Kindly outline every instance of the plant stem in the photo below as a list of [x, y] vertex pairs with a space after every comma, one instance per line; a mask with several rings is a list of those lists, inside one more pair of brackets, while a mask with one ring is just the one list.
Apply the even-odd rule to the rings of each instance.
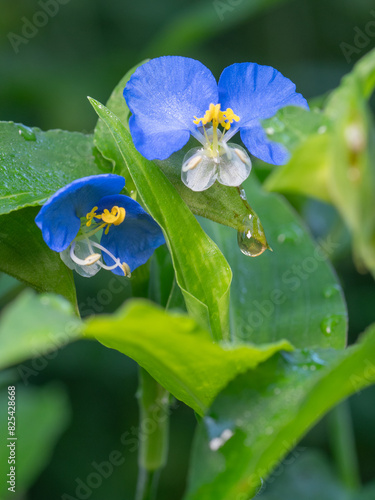
[[346, 401], [338, 406], [331, 412], [330, 419], [330, 429], [332, 450], [334, 455], [339, 474], [342, 481], [348, 489], [355, 490], [359, 489], [361, 484], [356, 451], [349, 403]]
[[140, 412], [139, 443], [140, 443], [138, 456], [139, 472], [137, 487], [136, 500], [155, 500], [158, 482], [161, 469], [165, 466], [167, 456], [168, 448], [169, 412], [169, 393], [148, 374], [144, 369], [140, 368], [139, 375], [140, 378], [138, 395]]

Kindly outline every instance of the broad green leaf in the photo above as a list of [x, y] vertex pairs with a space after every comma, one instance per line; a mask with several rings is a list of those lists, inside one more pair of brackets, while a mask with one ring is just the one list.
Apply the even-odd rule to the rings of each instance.
[[305, 142], [296, 149], [288, 163], [275, 169], [265, 182], [264, 187], [270, 191], [275, 191], [289, 193], [301, 193], [321, 200], [328, 203], [331, 199], [328, 184], [330, 157], [331, 136], [326, 133], [324, 134], [314, 134], [307, 138]]
[[93, 137], [76, 132], [70, 132], [59, 130], [52, 130], [44, 132], [36, 128], [32, 129], [12, 122], [0, 122], [0, 142], [1, 146], [0, 159], [0, 214], [5, 214], [18, 209], [29, 206], [42, 205], [54, 192], [78, 178], [103, 173], [99, 167], [93, 155]]
[[267, 237], [273, 252], [267, 252], [254, 259], [241, 254], [237, 246], [233, 244], [234, 233], [228, 228], [203, 221], [203, 226], [220, 247], [228, 261], [233, 272], [230, 307], [231, 315], [231, 334], [234, 339], [256, 343], [273, 342], [286, 337], [295, 347], [326, 347], [343, 348], [346, 341], [347, 314], [341, 288], [328, 260], [329, 256], [339, 246], [339, 242], [328, 239], [317, 245], [313, 242], [301, 220], [282, 197], [264, 192], [255, 178], [251, 176], [245, 184], [247, 196], [261, 217], [266, 229]]
[[189, 312], [202, 323], [210, 328], [215, 339], [228, 338], [229, 329], [228, 320], [229, 290], [231, 278], [231, 271], [225, 259], [217, 247], [207, 236], [201, 228], [191, 212], [172, 185], [160, 170], [156, 164], [143, 158], [135, 149], [129, 132], [117, 117], [97, 101], [89, 99], [98, 115], [107, 125], [126, 163], [138, 192], [147, 210], [163, 229], [167, 243], [171, 252], [178, 283], [182, 290]]
[[84, 333], [87, 338], [95, 338], [108, 347], [120, 351], [133, 359], [148, 372], [158, 382], [176, 397], [191, 407], [200, 414], [204, 413], [222, 388], [238, 374], [255, 367], [280, 350], [292, 350], [291, 345], [284, 340], [271, 344], [257, 346], [227, 344], [222, 346], [213, 343], [208, 331], [204, 330], [191, 318], [184, 314], [168, 313], [149, 302], [140, 300], [133, 300], [112, 316], [99, 316], [87, 322]]
[[278, 354], [252, 371], [238, 377], [225, 388], [215, 401], [199, 429], [195, 441], [190, 482], [185, 500], [220, 500], [247, 499], [256, 493], [262, 479], [266, 479], [274, 467], [296, 443], [306, 431], [337, 403], [355, 392], [375, 383], [375, 325], [366, 332], [359, 344], [344, 351], [323, 350], [317, 351], [305, 350], [293, 353]]
[[304, 143], [311, 135], [324, 133], [329, 126], [329, 119], [318, 109], [314, 107], [311, 111], [300, 107], [292, 106], [288, 106], [279, 110], [275, 116], [271, 118], [262, 121], [262, 125], [270, 140], [283, 144], [289, 151], [294, 151], [299, 145]]
[[42, 233], [35, 223], [35, 217], [40, 209], [34, 207], [30, 207], [0, 216], [0, 270], [14, 277], [41, 292], [53, 292], [64, 296], [74, 305], [76, 305], [76, 294], [72, 271], [65, 266], [60, 258], [59, 254], [49, 249], [42, 237]]
[[270, 477], [265, 480], [262, 488], [262, 492], [256, 497], [260, 500], [288, 500], [292, 499], [305, 500], [369, 500], [374, 497], [368, 495], [374, 494], [374, 485], [366, 487], [359, 491], [355, 490], [349, 490], [344, 486], [335, 473], [334, 469], [324, 454], [317, 450], [309, 450], [297, 447], [291, 454]]
[[76, 316], [71, 305], [65, 300], [55, 295], [37, 295], [28, 290], [24, 292], [12, 303], [5, 308], [0, 317], [0, 370], [32, 358], [42, 356], [80, 338], [80, 328], [81, 322]]
[[[185, 154], [192, 148], [197, 146], [197, 141], [192, 140], [180, 151], [174, 154], [165, 161], [154, 161], [173, 185], [193, 213], [239, 230], [243, 230], [243, 224], [250, 214], [257, 219], [257, 216], [247, 204], [242, 199], [237, 188], [229, 187], [216, 183], [209, 189], [202, 192], [194, 192], [186, 187], [181, 180], [181, 168]], [[113, 163], [113, 172], [124, 176], [126, 180], [126, 187], [131, 196], [136, 198], [137, 194], [133, 180], [129, 173], [126, 163], [118, 148], [114, 143], [111, 133], [103, 121], [99, 119], [95, 130], [94, 139], [95, 145], [105, 158]], [[106, 105], [121, 121], [124, 126], [128, 129], [129, 110], [123, 96], [123, 90], [134, 71], [147, 61], [143, 61], [126, 73], [114, 90]], [[263, 232], [260, 236], [262, 244], [266, 249], [267, 243]]]
[[[16, 384], [16, 429], [15, 433], [16, 441], [16, 489], [17, 498], [21, 498], [22, 494], [26, 492], [50, 461], [56, 443], [67, 426], [70, 415], [69, 404], [65, 391], [59, 386], [52, 384], [42, 388], [23, 388], [20, 384]], [[9, 449], [6, 445], [13, 441], [4, 438], [8, 437], [7, 424], [8, 400], [8, 389], [3, 389], [0, 394], [0, 409], [2, 417], [0, 424], [2, 443], [0, 450], [0, 474], [3, 479], [0, 483], [0, 496], [2, 500], [7, 500], [15, 498], [15, 493], [7, 490], [10, 486], [7, 482], [11, 464], [8, 465]]]

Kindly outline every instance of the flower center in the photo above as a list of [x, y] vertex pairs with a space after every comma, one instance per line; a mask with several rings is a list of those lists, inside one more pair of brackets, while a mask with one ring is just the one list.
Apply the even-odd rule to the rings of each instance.
[[223, 127], [224, 131], [220, 138], [220, 142], [223, 142], [223, 138], [225, 134], [225, 132], [229, 130], [233, 121], [238, 122], [241, 118], [235, 114], [231, 108], [227, 108], [225, 111], [221, 111], [221, 105], [211, 103], [208, 110], [206, 111], [204, 116], [201, 118], [194, 116], [195, 120], [193, 122], [194, 124], [199, 126], [201, 124], [203, 128], [207, 143], [211, 144], [210, 140], [205, 129], [205, 125], [212, 122], [212, 148], [213, 156], [216, 157], [219, 155], [219, 151], [218, 126], [220, 125]]
[[98, 208], [96, 205], [86, 216], [87, 221], [85, 226], [90, 227], [94, 219], [98, 219], [104, 222], [97, 229], [105, 228], [105, 234], [108, 234], [109, 229], [112, 224], [116, 226], [120, 225], [124, 220], [126, 215], [126, 211], [123, 207], [113, 206], [111, 210], [105, 209], [102, 214], [97, 214], [96, 211]]

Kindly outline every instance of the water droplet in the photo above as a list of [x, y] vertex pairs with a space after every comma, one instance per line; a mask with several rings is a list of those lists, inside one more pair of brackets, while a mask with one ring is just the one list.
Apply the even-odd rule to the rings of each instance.
[[341, 316], [337, 315], [330, 315], [332, 316], [328, 316], [322, 320], [321, 325], [320, 325], [322, 333], [328, 336], [332, 334], [337, 326], [341, 323]]
[[242, 221], [243, 229], [238, 231], [237, 236], [238, 245], [241, 251], [244, 255], [252, 257], [256, 257], [262, 254], [268, 247], [265, 236], [263, 228], [259, 219], [257, 216], [251, 214]]
[[319, 135], [320, 134], [324, 134], [327, 130], [327, 126], [323, 125], [319, 127], [317, 131]]
[[216, 451], [224, 445], [233, 435], [233, 431], [229, 429], [225, 429], [219, 437], [216, 437], [210, 440], [209, 446], [212, 451]]
[[29, 127], [22, 125], [18, 125], [19, 134], [26, 140], [29, 141], [36, 141], [36, 136], [33, 130]]
[[299, 226], [295, 225], [293, 225], [286, 228], [279, 234], [277, 239], [279, 243], [283, 244], [284, 243], [295, 243], [299, 242], [303, 234], [302, 230]]
[[330, 298], [340, 292], [341, 288], [338, 284], [333, 284], [335, 285], [329, 285], [323, 289], [323, 296], [326, 298]]
[[241, 198], [241, 199], [246, 201], [247, 200], [246, 193], [244, 189], [240, 189], [239, 193]]

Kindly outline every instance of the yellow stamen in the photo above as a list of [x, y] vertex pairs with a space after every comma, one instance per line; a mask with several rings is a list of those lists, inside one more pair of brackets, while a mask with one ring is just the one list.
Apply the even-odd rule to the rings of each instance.
[[194, 116], [195, 120], [192, 122], [197, 125], [205, 125], [211, 121], [214, 128], [220, 125], [228, 131], [233, 121], [239, 122], [240, 117], [235, 114], [231, 108], [227, 108], [225, 111], [221, 111], [221, 105], [219, 104], [213, 105], [215, 104], [211, 103], [208, 110], [206, 111], [204, 116], [201, 118]]
[[116, 226], [120, 224], [124, 221], [126, 215], [126, 211], [123, 207], [113, 206], [111, 210], [105, 209], [102, 214], [97, 214], [96, 211], [99, 207], [94, 207], [86, 216], [87, 221], [85, 225], [89, 227], [91, 225], [94, 218], [101, 220], [105, 223], [100, 226], [100, 228], [105, 228], [105, 234], [108, 234], [109, 229], [112, 224]]

